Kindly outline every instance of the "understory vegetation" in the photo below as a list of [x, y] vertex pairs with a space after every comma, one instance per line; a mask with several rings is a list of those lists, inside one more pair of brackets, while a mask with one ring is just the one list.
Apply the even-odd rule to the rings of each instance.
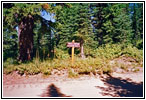
[[[114, 68], [120, 68], [126, 70], [128, 69], [129, 65], [123, 63], [125, 63], [126, 62], [120, 63], [116, 63], [118, 62], [111, 63], [112, 61], [113, 60], [118, 58], [121, 59], [120, 57], [125, 57], [126, 61], [131, 62], [131, 66], [134, 68], [141, 67], [143, 66], [143, 51], [131, 46], [129, 46], [125, 48], [121, 47], [123, 46], [119, 44], [115, 44], [109, 45], [110, 44], [106, 45], [97, 49], [93, 55], [96, 55], [93, 57], [89, 56], [83, 59], [77, 55], [76, 54], [74, 63], [72, 66], [70, 54], [67, 54], [62, 58], [59, 57], [60, 59], [57, 58], [52, 60], [53, 59], [47, 59], [49, 60], [42, 61], [38, 58], [36, 58], [31, 62], [21, 63], [17, 62], [17, 63], [11, 59], [4, 63], [4, 73], [7, 74], [12, 73], [10, 72], [16, 71], [21, 75], [25, 74], [28, 75], [34, 75], [40, 73], [44, 74], [45, 75], [49, 75], [53, 74], [51, 72], [55, 69], [59, 71], [62, 70], [66, 69], [69, 77], [78, 77], [79, 75], [90, 74], [104, 74], [112, 73], [114, 70]], [[136, 71], [138, 71], [138, 69], [133, 70]], [[130, 60], [127, 58], [130, 57]], [[59, 55], [58, 53], [57, 55]]]

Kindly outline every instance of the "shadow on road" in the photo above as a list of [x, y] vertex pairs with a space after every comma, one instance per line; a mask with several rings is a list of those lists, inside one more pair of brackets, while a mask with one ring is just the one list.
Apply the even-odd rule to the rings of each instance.
[[70, 97], [72, 96], [68, 96], [62, 93], [61, 93], [60, 89], [53, 84], [52, 84], [48, 86], [46, 90], [41, 96], [42, 97]]
[[113, 77], [109, 75], [110, 76], [105, 79], [101, 79], [105, 82], [103, 83], [108, 87], [105, 87], [95, 86], [103, 91], [100, 93], [104, 96], [109, 96], [107, 95], [114, 97], [143, 97], [143, 82], [139, 83], [132, 82], [132, 80], [128, 78], [129, 79], [123, 79], [119, 77], [117, 78]]

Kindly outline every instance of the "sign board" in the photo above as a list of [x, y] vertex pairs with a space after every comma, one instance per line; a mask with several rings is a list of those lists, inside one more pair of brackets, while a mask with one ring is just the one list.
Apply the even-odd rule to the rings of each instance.
[[80, 47], [80, 43], [75, 43], [74, 39], [72, 42], [68, 42], [67, 45], [67, 47], [72, 47], [72, 64], [73, 66], [74, 58], [74, 48], [76, 47]]
[[78, 47], [79, 48], [80, 47], [80, 43], [78, 43], [68, 42], [67, 45], [67, 47]]

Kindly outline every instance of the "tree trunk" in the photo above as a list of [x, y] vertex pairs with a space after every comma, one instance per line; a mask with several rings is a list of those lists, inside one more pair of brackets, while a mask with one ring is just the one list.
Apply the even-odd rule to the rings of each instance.
[[29, 16], [23, 18], [19, 24], [18, 34], [19, 42], [19, 60], [22, 61], [27, 61], [31, 59], [33, 57], [31, 56], [33, 52], [33, 25], [34, 27], [33, 17], [31, 15], [27, 15]]
[[81, 57], [84, 59], [85, 58], [83, 45], [83, 41], [81, 41], [81, 46], [80, 44], [81, 48]]

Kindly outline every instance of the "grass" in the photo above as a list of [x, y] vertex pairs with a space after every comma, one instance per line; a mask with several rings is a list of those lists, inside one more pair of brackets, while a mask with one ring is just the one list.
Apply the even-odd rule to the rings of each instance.
[[14, 71], [19, 71], [17, 72], [21, 75], [25, 74], [30, 75], [34, 75], [40, 73], [44, 74], [45, 75], [51, 75], [52, 70], [55, 69], [59, 71], [65, 69], [69, 70], [68, 71], [68, 76], [71, 77], [77, 77], [80, 75], [93, 73], [94, 74], [101, 74], [112, 73], [114, 68], [114, 67], [118, 67], [122, 69], [127, 70], [128, 66], [124, 64], [111, 64], [110, 61], [116, 58], [120, 58], [120, 56], [125, 55], [126, 57], [130, 57], [130, 58], [135, 60], [131, 61], [128, 58], [129, 62], [131, 62], [135, 61], [133, 65], [136, 66], [143, 66], [142, 63], [141, 64], [143, 58], [142, 51], [141, 51], [136, 48], [131, 46], [126, 46], [128, 47], [124, 48], [120, 45], [114, 44], [112, 45], [107, 45], [103, 47], [98, 48], [96, 54], [95, 53], [96, 57], [95, 58], [91, 57], [86, 57], [88, 58], [82, 59], [80, 58], [75, 56], [75, 60], [73, 66], [71, 63], [71, 58], [65, 57], [67, 58], [57, 58], [57, 59], [41, 61], [37, 58], [32, 61], [33, 62], [25, 63], [8, 63], [9, 61], [4, 62], [4, 73], [7, 74], [8, 74]]
[[95, 72], [95, 70], [101, 69], [103, 67], [102, 62], [103, 62], [102, 59], [98, 58], [94, 59], [96, 58], [90, 58], [82, 59], [77, 57], [76, 59], [75, 57], [75, 61], [73, 65], [71, 63], [71, 59], [55, 59], [51, 61], [52, 60], [47, 60], [42, 62], [40, 61], [36, 63], [35, 59], [33, 62], [32, 62], [24, 64], [17, 65], [11, 64], [13, 65], [8, 65], [8, 66], [4, 68], [4, 73], [8, 74], [12, 72], [13, 71], [18, 71], [19, 73], [19, 74], [23, 75], [24, 73], [28, 75], [32, 75], [40, 73], [42, 73], [46, 75], [50, 75], [52, 70], [55, 69], [60, 70], [67, 69], [69, 73], [69, 74], [73, 74], [70, 76], [76, 76], [73, 72], [72, 73], [70, 69], [76, 69], [77, 73], [80, 74], [87, 74], [91, 72]]
[[71, 78], [78, 78], [79, 76], [79, 74], [75, 72], [74, 71], [74, 70], [70, 68], [68, 72], [68, 77]]

